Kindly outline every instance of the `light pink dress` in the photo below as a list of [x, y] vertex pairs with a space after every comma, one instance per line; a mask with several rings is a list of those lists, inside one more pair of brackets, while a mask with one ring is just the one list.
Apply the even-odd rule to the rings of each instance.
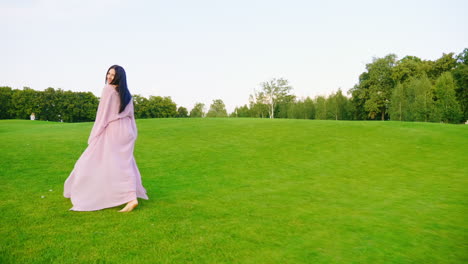
[[122, 113], [118, 113], [120, 102], [119, 94], [112, 85], [105, 85], [100, 100], [95, 122], [88, 140], [88, 146], [76, 163], [71, 173], [64, 183], [64, 197], [70, 198], [73, 206], [70, 210], [77, 211], [93, 211], [121, 205], [137, 198], [149, 199], [142, 184], [141, 177], [133, 155], [135, 141], [137, 137], [137, 129], [134, 117], [134, 109], [132, 99]]

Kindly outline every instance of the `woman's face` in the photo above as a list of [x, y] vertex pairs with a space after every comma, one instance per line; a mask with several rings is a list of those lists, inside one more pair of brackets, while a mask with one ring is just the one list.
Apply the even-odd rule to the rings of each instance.
[[114, 80], [115, 74], [115, 68], [114, 70], [113, 68], [109, 70], [107, 74], [107, 84], [109, 84]]

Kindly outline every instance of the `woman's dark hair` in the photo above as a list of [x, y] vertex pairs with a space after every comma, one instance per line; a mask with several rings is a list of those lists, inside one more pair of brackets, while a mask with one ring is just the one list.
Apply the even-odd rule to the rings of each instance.
[[122, 66], [116, 65], [112, 65], [108, 70], [106, 73], [106, 83], [107, 81], [107, 73], [112, 69], [116, 70], [115, 71], [115, 75], [113, 80], [112, 80], [110, 84], [115, 85], [117, 85], [116, 90], [118, 91], [120, 98], [120, 105], [119, 114], [123, 111], [130, 101], [132, 97], [129, 91], [127, 86], [126, 75], [125, 71]]

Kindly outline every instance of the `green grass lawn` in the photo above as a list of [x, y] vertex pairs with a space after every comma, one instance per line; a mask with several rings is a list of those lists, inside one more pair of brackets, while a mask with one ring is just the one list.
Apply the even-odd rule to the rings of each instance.
[[61, 123], [19, 120], [0, 120], [0, 263], [330, 263], [468, 263], [468, 126], [424, 123], [246, 119], [227, 119], [155, 119], [137, 120], [139, 133], [135, 148], [135, 157], [150, 200], [140, 200], [140, 205], [132, 213], [118, 213], [122, 206], [91, 212], [73, 212], [70, 200], [63, 197], [63, 185], [78, 158], [85, 149], [92, 123]]

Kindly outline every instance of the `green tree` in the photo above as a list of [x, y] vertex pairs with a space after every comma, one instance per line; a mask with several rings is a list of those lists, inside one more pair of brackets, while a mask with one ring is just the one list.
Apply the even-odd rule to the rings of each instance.
[[456, 67], [457, 62], [457, 58], [454, 57], [454, 52], [446, 54], [445, 53], [438, 59], [432, 63], [431, 67], [428, 72], [428, 77], [433, 80], [437, 79], [440, 76], [445, 72], [450, 71]]
[[202, 103], [196, 103], [194, 107], [190, 112], [190, 117], [203, 117], [205, 116], [205, 112], [204, 111], [205, 105]]
[[182, 106], [178, 108], [177, 111], [178, 112], [177, 117], [181, 117], [184, 118], [188, 117], [188, 111], [184, 106], [183, 108]]
[[40, 93], [40, 99], [39, 97], [40, 105], [40, 119], [42, 120], [55, 121], [59, 121], [61, 120], [60, 113], [60, 109], [58, 109], [59, 99], [57, 96], [55, 89], [51, 87], [49, 87]]
[[213, 100], [213, 102], [210, 106], [210, 108], [206, 116], [209, 117], [227, 117], [227, 111], [226, 111], [224, 102], [220, 99], [215, 99], [217, 100]]
[[365, 87], [364, 80], [369, 77], [367, 72], [363, 73], [359, 76], [359, 84], [355, 85], [354, 86], [353, 88], [348, 91], [348, 94], [351, 94], [351, 99], [350, 101], [352, 105], [353, 109], [353, 119], [360, 120], [366, 120], [368, 119], [368, 115], [366, 111], [364, 106], [366, 101], [369, 99], [369, 91], [368, 87]]
[[436, 112], [438, 115], [440, 120], [446, 123], [459, 123], [461, 118], [461, 110], [459, 105], [456, 99], [455, 90], [455, 83], [451, 73], [449, 72], [444, 72], [437, 80], [435, 85], [436, 107]]
[[344, 120], [351, 119], [351, 112], [350, 107], [351, 107], [347, 97], [345, 97], [342, 93], [341, 89], [340, 88], [337, 92], [333, 93], [326, 99], [326, 103], [327, 107], [326, 112], [327, 119]]
[[462, 120], [468, 120], [468, 48], [465, 48], [457, 57], [457, 66], [453, 69], [452, 73], [456, 84], [456, 88], [455, 90], [457, 99], [461, 107], [462, 113]]
[[[59, 106], [62, 118], [64, 122], [78, 122], [77, 118], [74, 113], [82, 107], [78, 105], [77, 97], [76, 93], [75, 93], [71, 91], [64, 91], [61, 95], [61, 99], [60, 104]], [[90, 111], [97, 112], [97, 104], [98, 106], [99, 101], [97, 97], [94, 97], [95, 105], [96, 106], [91, 109], [88, 110]], [[95, 115], [92, 115], [89, 121], [91, 121], [95, 120]]]
[[396, 60], [396, 54], [390, 54], [385, 57], [376, 59], [371, 63], [366, 65], [366, 68], [369, 74], [369, 79], [366, 80], [368, 86], [369, 92], [369, 99], [365, 102], [364, 107], [368, 114], [371, 119], [373, 119], [380, 114], [381, 120], [385, 120], [385, 115], [387, 111], [389, 105], [390, 99], [395, 83], [392, 77], [392, 69], [395, 64]]
[[391, 120], [396, 120], [403, 121], [407, 120], [406, 112], [407, 110], [407, 102], [408, 100], [405, 87], [402, 83], [399, 82], [396, 86], [392, 93], [391, 102], [389, 110], [389, 112]]
[[315, 106], [313, 100], [309, 97], [307, 97], [303, 102], [304, 108], [304, 112], [301, 114], [304, 114], [304, 118], [307, 119], [314, 119], [315, 117]]
[[74, 106], [72, 110], [72, 116], [73, 122], [83, 122], [95, 120], [96, 115], [99, 102], [98, 98], [90, 92], [74, 92], [73, 95]]
[[146, 118], [150, 117], [148, 99], [140, 95], [136, 94], [135, 93], [132, 97], [134, 105], [134, 110], [135, 118]]
[[315, 106], [312, 99], [308, 97], [302, 100], [296, 100], [295, 102], [291, 103], [287, 113], [288, 118], [303, 119], [311, 119], [315, 118]]
[[292, 87], [288, 85], [288, 80], [281, 78], [278, 79], [274, 78], [269, 81], [262, 83], [262, 96], [265, 100], [263, 102], [268, 105], [270, 118], [274, 118], [275, 109], [277, 105], [292, 89]]
[[13, 90], [11, 100], [11, 107], [9, 110], [10, 115], [14, 118], [19, 119], [29, 119], [31, 114], [34, 112], [36, 114], [36, 118], [40, 116], [40, 93], [28, 87], [24, 87], [23, 90]]
[[395, 83], [403, 83], [411, 77], [421, 77], [425, 70], [424, 62], [420, 58], [413, 56], [406, 56], [400, 60], [396, 62], [396, 63], [392, 70], [392, 77]]
[[148, 117], [153, 118], [161, 118], [176, 117], [177, 115], [177, 108], [176, 103], [172, 101], [171, 97], [167, 96], [168, 97], [154, 96], [150, 96], [148, 99], [148, 108], [147, 112], [150, 113]]
[[251, 111], [247, 105], [243, 105], [245, 106], [237, 107], [235, 108], [233, 112], [234, 113], [231, 113], [230, 117], [251, 117], [252, 115]]
[[8, 119], [12, 118], [12, 116], [10, 112], [10, 108], [12, 107], [12, 96], [13, 92], [11, 88], [12, 87], [0, 87], [0, 119]]
[[317, 96], [315, 99], [315, 105], [316, 113], [315, 118], [317, 119], [326, 120], [328, 111], [327, 108], [327, 98], [324, 96]]
[[432, 85], [428, 77], [424, 74], [421, 78], [412, 78], [408, 84], [408, 95], [410, 102], [410, 111], [412, 111], [412, 121], [422, 121], [426, 122], [431, 121], [435, 121], [434, 114], [434, 109], [433, 90]]
[[251, 117], [257, 117], [264, 118], [268, 117], [268, 111], [269, 108], [266, 102], [266, 98], [263, 92], [254, 92], [254, 95], [250, 95], [249, 97], [249, 101]]
[[288, 112], [289, 114], [296, 103], [296, 96], [292, 95], [285, 95], [276, 104], [274, 116], [278, 118], [290, 118], [290, 116], [288, 116]]

